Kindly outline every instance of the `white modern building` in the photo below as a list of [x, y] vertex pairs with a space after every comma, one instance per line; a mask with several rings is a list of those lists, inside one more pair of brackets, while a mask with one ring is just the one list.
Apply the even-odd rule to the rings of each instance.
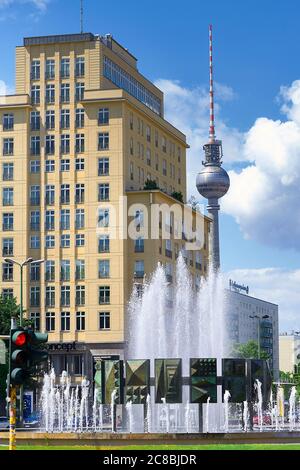
[[273, 371], [274, 380], [279, 377], [279, 337], [278, 314], [278, 305], [248, 295], [250, 289], [244, 286], [239, 286], [231, 281], [230, 289], [226, 291], [226, 309], [229, 339], [232, 344], [238, 343], [243, 344], [251, 340], [258, 342], [260, 351], [267, 353], [270, 357], [270, 365]]
[[280, 371], [293, 373], [296, 365], [300, 364], [300, 332], [293, 332], [289, 334], [285, 333], [280, 334], [279, 339], [279, 365]]

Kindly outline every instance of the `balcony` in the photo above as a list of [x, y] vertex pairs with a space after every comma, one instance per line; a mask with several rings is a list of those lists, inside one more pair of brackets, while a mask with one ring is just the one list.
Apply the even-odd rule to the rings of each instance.
[[135, 245], [135, 253], [144, 253], [144, 245], [140, 246], [142, 245]]
[[3, 231], [7, 232], [8, 231], [13, 231], [14, 229], [14, 228], [13, 224], [2, 224], [4, 225], [2, 227]]
[[40, 231], [40, 223], [31, 223], [30, 226], [30, 230], [33, 231]]
[[166, 249], [165, 252], [165, 256], [172, 259], [173, 254], [171, 250]]
[[39, 206], [40, 204], [40, 197], [32, 197], [31, 196], [30, 201], [31, 206]]

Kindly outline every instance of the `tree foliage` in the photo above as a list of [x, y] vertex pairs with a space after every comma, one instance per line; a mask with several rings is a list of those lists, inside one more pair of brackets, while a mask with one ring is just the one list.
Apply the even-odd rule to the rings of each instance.
[[171, 195], [175, 200], [176, 198], [179, 202], [183, 203], [184, 202], [183, 197], [183, 196], [182, 192], [176, 192], [176, 191], [172, 193]]
[[160, 188], [157, 186], [157, 182], [155, 180], [147, 179], [144, 186], [144, 190], [156, 190]]
[[[237, 343], [233, 346], [232, 355], [234, 358], [255, 359], [259, 359], [258, 344], [255, 340], [251, 340], [246, 343]], [[269, 359], [269, 355], [264, 351], [260, 349], [260, 359]]]
[[9, 298], [5, 296], [0, 296], [0, 335], [8, 335], [10, 331], [11, 323], [11, 318], [15, 317], [15, 318], [19, 319], [19, 307], [17, 303], [15, 298]]

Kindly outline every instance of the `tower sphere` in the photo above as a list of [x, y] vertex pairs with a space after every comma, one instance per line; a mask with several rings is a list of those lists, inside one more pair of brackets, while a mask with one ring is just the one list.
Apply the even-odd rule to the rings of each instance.
[[196, 184], [198, 192], [200, 193], [200, 195], [207, 199], [219, 199], [223, 197], [228, 191], [230, 187], [230, 181], [229, 177], [227, 173], [222, 167], [218, 166], [206, 166], [197, 176]]

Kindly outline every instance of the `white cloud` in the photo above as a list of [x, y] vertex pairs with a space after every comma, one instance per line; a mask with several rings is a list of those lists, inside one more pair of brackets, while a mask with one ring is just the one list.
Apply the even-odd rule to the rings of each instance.
[[[216, 114], [217, 134], [223, 141], [225, 167], [231, 165], [234, 169], [229, 172], [231, 180], [231, 189], [222, 201], [222, 209], [237, 220], [245, 237], [281, 248], [289, 248], [300, 250], [300, 208], [299, 199], [300, 177], [300, 80], [296, 80], [290, 87], [281, 87], [279, 98], [282, 110], [287, 119], [283, 121], [269, 119], [265, 117], [258, 118], [250, 130], [244, 134], [228, 126], [220, 116], [220, 101], [236, 98], [233, 92], [229, 87], [220, 85], [216, 86]], [[178, 81], [158, 80], [157, 85], [165, 92], [166, 110], [166, 118], [185, 133], [191, 146], [188, 156], [188, 186], [190, 194], [196, 194], [195, 185], [196, 174], [200, 171], [203, 157], [203, 144], [207, 141], [208, 129], [208, 91], [204, 88], [187, 89], [181, 86]], [[243, 162], [243, 170], [238, 169], [235, 164]]]
[[14, 89], [6, 84], [3, 80], [0, 80], [0, 104], [4, 104], [5, 102], [5, 95], [15, 94], [14, 93]]
[[250, 295], [279, 305], [280, 332], [295, 330], [300, 332], [300, 291], [299, 287], [300, 281], [300, 270], [290, 270], [275, 268], [266, 268], [264, 269], [244, 269], [234, 270], [226, 274], [227, 280], [231, 278], [236, 280], [240, 283], [250, 286]]
[[0, 21], [10, 20], [11, 21], [16, 20], [18, 16], [18, 12], [16, 8], [21, 5], [27, 5], [29, 8], [28, 14], [27, 16], [32, 19], [37, 20], [41, 14], [45, 13], [48, 5], [52, 0], [0, 0], [0, 10], [1, 14], [0, 17]]

